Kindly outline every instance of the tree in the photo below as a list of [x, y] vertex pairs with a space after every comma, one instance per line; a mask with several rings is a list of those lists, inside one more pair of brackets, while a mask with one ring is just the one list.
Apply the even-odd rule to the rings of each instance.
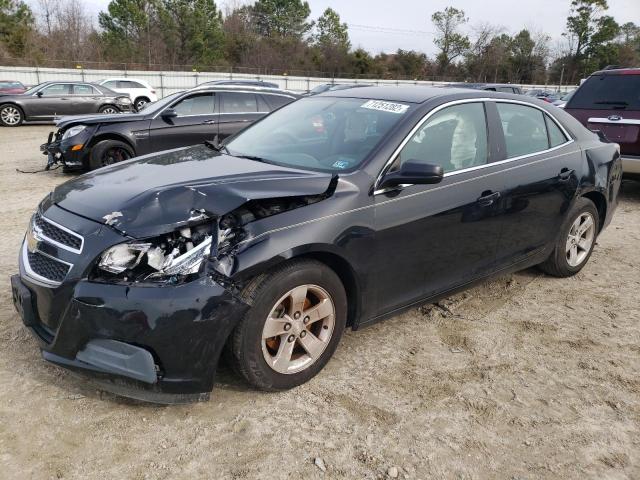
[[[542, 76], [544, 76], [546, 60], [548, 53], [547, 43], [549, 38], [543, 34], [533, 38], [528, 29], [523, 29], [512, 38], [510, 46], [512, 73], [510, 80], [516, 83], [534, 83], [536, 79], [536, 74], [542, 71]], [[545, 78], [539, 78], [541, 81]]]
[[348, 53], [350, 49], [350, 42], [346, 23], [341, 23], [339, 15], [332, 8], [327, 8], [316, 24], [316, 32], [313, 37], [314, 42], [314, 46], [317, 50], [317, 62], [323, 71], [329, 69], [334, 73], [348, 67], [349, 63]]
[[141, 60], [145, 59], [149, 65], [152, 61], [152, 43], [156, 37], [152, 33], [157, 24], [157, 0], [112, 0], [108, 6], [107, 12], [100, 12], [98, 19], [99, 25], [102, 29], [102, 39], [103, 47], [107, 56], [115, 60], [142, 63]]
[[312, 28], [313, 24], [307, 21], [311, 11], [308, 2], [299, 0], [259, 0], [252, 6], [253, 19], [259, 32], [262, 36], [271, 38], [276, 37], [293, 37], [301, 40]]
[[9, 55], [16, 57], [20, 57], [25, 56], [28, 52], [29, 45], [29, 40], [33, 31], [34, 19], [33, 15], [27, 4], [20, 0], [0, 0], [0, 44]]
[[448, 7], [443, 11], [435, 12], [432, 16], [432, 21], [436, 30], [434, 42], [436, 46], [440, 49], [436, 59], [438, 64], [440, 74], [445, 75], [448, 68], [454, 60], [465, 53], [470, 48], [470, 42], [468, 37], [459, 32], [460, 27], [467, 23], [464, 11], [452, 7]]
[[567, 20], [567, 35], [571, 37], [571, 42], [574, 46], [571, 53], [571, 62], [569, 72], [571, 81], [575, 81], [577, 74], [587, 75], [595, 67], [602, 66], [602, 57], [610, 55], [608, 44], [615, 39], [619, 32], [619, 26], [612, 17], [603, 14], [608, 8], [607, 0], [571, 0], [571, 12]]
[[224, 33], [222, 27], [222, 17], [214, 0], [162, 0], [158, 5], [158, 12], [160, 29], [171, 63], [175, 64], [178, 59], [182, 64], [204, 65], [211, 65], [222, 60], [224, 56]]

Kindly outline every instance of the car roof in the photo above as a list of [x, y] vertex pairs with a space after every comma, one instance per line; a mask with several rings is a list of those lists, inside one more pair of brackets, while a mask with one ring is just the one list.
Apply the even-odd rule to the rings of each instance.
[[591, 74], [593, 75], [640, 75], [640, 68], [635, 67], [633, 68], [616, 68], [600, 70]]
[[423, 103], [437, 98], [454, 96], [462, 98], [489, 98], [522, 99], [522, 96], [506, 93], [492, 91], [463, 88], [411, 85], [407, 86], [381, 86], [363, 87], [355, 89], [338, 90], [323, 92], [313, 97], [333, 97], [358, 98], [389, 101], [396, 102]]
[[211, 90], [221, 91], [226, 90], [233, 90], [257, 93], [268, 93], [299, 97], [300, 95], [294, 92], [282, 89], [279, 89], [271, 87], [267, 87], [251, 85], [231, 85], [209, 84], [202, 84], [198, 86], [190, 89], [188, 91]]

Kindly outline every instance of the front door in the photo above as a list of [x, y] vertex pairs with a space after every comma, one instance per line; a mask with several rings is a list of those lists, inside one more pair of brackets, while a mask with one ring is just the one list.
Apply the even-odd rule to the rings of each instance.
[[393, 162], [389, 172], [400, 167], [402, 163], [409, 160], [441, 165], [446, 173], [441, 183], [433, 185], [413, 185], [375, 193], [376, 215], [376, 249], [378, 313], [384, 314], [428, 296], [435, 295], [485, 275], [494, 269], [496, 250], [502, 220], [499, 198], [504, 184], [500, 168], [489, 164], [489, 145], [485, 109], [482, 102], [471, 102], [447, 107], [430, 116], [407, 141]]
[[72, 84], [59, 83], [61, 84], [50, 84], [41, 89], [34, 97], [31, 102], [31, 106], [32, 113], [27, 115], [33, 119], [48, 119], [56, 116], [69, 115], [73, 114], [73, 107]]
[[97, 113], [98, 110], [99, 100], [102, 95], [93, 86], [86, 84], [73, 84], [72, 109], [74, 114], [84, 114]]
[[191, 94], [179, 100], [169, 108], [173, 109], [177, 115], [172, 117], [163, 116], [161, 113], [151, 121], [149, 133], [150, 139], [151, 151], [157, 151], [198, 144], [208, 140], [213, 141], [218, 133], [218, 114], [215, 107], [215, 94], [211, 92], [201, 92]]

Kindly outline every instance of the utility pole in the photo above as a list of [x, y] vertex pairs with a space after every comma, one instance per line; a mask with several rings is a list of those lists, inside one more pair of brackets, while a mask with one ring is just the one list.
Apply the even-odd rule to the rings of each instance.
[[562, 89], [563, 79], [565, 66], [566, 65], [562, 64], [561, 74], [560, 81], [560, 90]]

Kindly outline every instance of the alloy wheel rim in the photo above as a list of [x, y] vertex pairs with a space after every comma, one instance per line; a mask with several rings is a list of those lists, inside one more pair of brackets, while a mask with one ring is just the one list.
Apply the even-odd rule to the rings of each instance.
[[138, 100], [138, 103], [137, 101], [135, 106], [137, 110], [143, 107], [147, 102], [143, 100]]
[[117, 113], [116, 109], [111, 107], [108, 107], [102, 110], [103, 115], [104, 114], [113, 114]]
[[131, 157], [125, 149], [117, 147], [114, 147], [107, 150], [104, 154], [101, 164], [102, 166], [106, 166], [123, 161], [130, 159]]
[[335, 326], [335, 308], [332, 298], [326, 290], [316, 285], [307, 284], [293, 288], [279, 299], [271, 310], [264, 324], [261, 339], [263, 356], [267, 364], [275, 371], [282, 374], [294, 374], [306, 369], [315, 363], [321, 356], [331, 340]]
[[18, 124], [21, 118], [21, 115], [17, 108], [8, 106], [2, 109], [1, 116], [3, 122], [10, 125], [14, 125]]
[[570, 228], [566, 244], [566, 257], [568, 264], [572, 267], [577, 267], [585, 261], [591, 249], [595, 235], [595, 224], [593, 215], [587, 212], [583, 213], [575, 220]]

